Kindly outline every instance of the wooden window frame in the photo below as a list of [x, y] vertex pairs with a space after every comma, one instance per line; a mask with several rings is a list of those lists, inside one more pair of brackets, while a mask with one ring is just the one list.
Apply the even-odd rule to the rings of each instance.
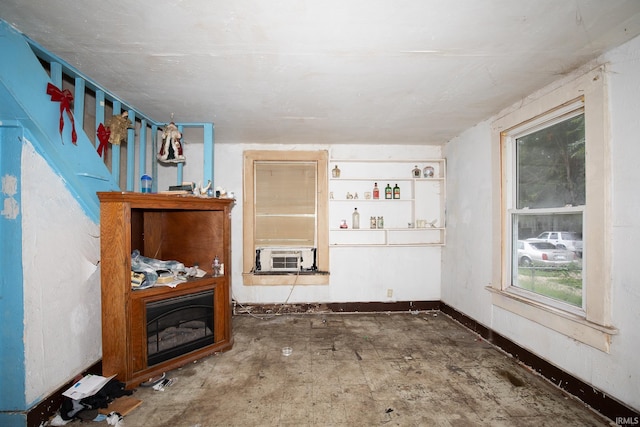
[[[328, 154], [327, 150], [309, 151], [248, 150], [244, 152], [243, 178], [243, 285], [329, 285], [328, 206]], [[301, 274], [293, 272], [288, 274], [278, 273], [270, 274], [266, 273], [254, 274], [253, 269], [255, 262], [254, 242], [255, 234], [255, 216], [254, 201], [255, 197], [254, 180], [254, 165], [256, 161], [317, 162], [317, 220], [316, 224], [317, 241], [316, 264], [318, 268], [318, 272]]]
[[[604, 352], [610, 352], [611, 338], [619, 332], [612, 324], [611, 301], [612, 293], [611, 270], [611, 196], [610, 191], [611, 183], [610, 144], [606, 73], [604, 67], [600, 67], [500, 117], [492, 123], [494, 186], [496, 193], [494, 227], [502, 233], [494, 233], [493, 252], [501, 255], [494, 257], [492, 284], [486, 288], [492, 293], [492, 302], [494, 306], [511, 312]], [[510, 286], [509, 269], [511, 258], [506, 196], [508, 171], [506, 144], [509, 140], [509, 131], [535, 119], [578, 98], [584, 99], [586, 150], [586, 203], [583, 241], [585, 246], [583, 272], [585, 279], [586, 304], [582, 313], [560, 309], [517, 292]]]

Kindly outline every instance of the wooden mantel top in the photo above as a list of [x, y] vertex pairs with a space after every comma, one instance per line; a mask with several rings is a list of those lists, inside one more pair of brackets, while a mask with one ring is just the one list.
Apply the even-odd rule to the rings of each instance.
[[185, 209], [214, 209], [229, 205], [233, 205], [236, 199], [224, 198], [198, 197], [190, 194], [147, 193], [133, 192], [123, 192], [113, 191], [111, 192], [98, 192], [97, 195], [101, 203], [128, 203], [135, 207], [160, 208], [166, 208], [170, 206]]

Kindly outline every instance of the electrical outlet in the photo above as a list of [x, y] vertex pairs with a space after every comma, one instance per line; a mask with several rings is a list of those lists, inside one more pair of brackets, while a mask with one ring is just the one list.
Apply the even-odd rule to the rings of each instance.
[[393, 296], [393, 289], [387, 289], [387, 296], [388, 298], [392, 298]]

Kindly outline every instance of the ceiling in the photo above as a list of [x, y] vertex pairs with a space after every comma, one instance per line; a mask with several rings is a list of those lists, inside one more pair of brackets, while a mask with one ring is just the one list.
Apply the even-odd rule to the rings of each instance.
[[[78, 0], [0, 0], [0, 17], [56, 55], [155, 120], [186, 122], [215, 122], [216, 142], [303, 143], [440, 144], [602, 53], [640, 34], [640, 0], [327, 0], [233, 0], [155, 0], [83, 2]], [[93, 9], [81, 8], [93, 2]]]

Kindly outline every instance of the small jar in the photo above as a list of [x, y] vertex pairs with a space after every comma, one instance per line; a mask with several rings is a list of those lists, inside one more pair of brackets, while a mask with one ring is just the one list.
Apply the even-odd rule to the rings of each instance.
[[152, 189], [152, 179], [150, 175], [144, 174], [141, 178], [141, 192], [144, 193], [151, 193]]

